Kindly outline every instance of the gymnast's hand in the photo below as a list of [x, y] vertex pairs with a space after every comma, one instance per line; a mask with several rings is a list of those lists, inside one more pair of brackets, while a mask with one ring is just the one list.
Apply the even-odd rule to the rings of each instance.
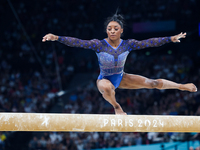
[[57, 36], [53, 34], [49, 33], [50, 34], [47, 34], [43, 37], [42, 42], [50, 41], [54, 41], [58, 40], [58, 36]]
[[182, 31], [180, 34], [173, 36], [171, 36], [171, 41], [175, 43], [177, 42], [181, 42], [180, 41], [181, 38], [185, 38], [186, 37], [186, 33], [182, 33]]

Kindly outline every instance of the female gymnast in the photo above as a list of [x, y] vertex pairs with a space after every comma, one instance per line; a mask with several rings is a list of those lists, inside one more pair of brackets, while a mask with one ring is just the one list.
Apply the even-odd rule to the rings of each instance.
[[43, 42], [48, 41], [58, 41], [69, 46], [74, 47], [78, 47], [95, 50], [98, 58], [100, 70], [100, 74], [97, 80], [97, 86], [99, 91], [102, 95], [104, 99], [108, 101], [115, 109], [115, 114], [119, 114], [124, 115], [126, 114], [121, 107], [116, 101], [115, 94], [115, 88], [126, 89], [140, 89], [144, 88], [151, 89], [155, 88], [158, 89], [178, 89], [184, 91], [196, 92], [197, 90], [196, 86], [192, 83], [184, 84], [179, 84], [168, 80], [162, 79], [149, 79], [145, 77], [138, 75], [132, 74], [128, 74], [124, 72], [124, 66], [127, 56], [131, 51], [145, 48], [150, 47], [157, 47], [170, 42], [180, 42], [180, 39], [186, 37], [186, 33], [181, 33], [177, 35], [169, 37], [150, 38], [150, 39], [139, 41], [134, 39], [130, 39], [126, 40], [121, 39], [121, 35], [123, 32], [123, 28], [124, 22], [123, 18], [120, 14], [116, 14], [107, 19], [105, 23], [107, 38], [100, 40], [96, 39], [90, 40], [83, 40], [76, 38], [71, 37], [59, 36], [52, 34], [48, 34], [44, 36], [42, 40]]

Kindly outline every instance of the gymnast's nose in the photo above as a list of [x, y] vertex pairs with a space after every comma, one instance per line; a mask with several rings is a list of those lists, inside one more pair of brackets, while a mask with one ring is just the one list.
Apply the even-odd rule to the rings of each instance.
[[115, 32], [114, 28], [113, 30], [112, 28], [111, 33], [114, 34]]

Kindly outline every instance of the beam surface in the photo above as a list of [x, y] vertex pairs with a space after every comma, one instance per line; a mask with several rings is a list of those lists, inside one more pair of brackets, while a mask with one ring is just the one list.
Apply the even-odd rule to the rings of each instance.
[[63, 131], [86, 132], [144, 132], [200, 132], [200, 117], [196, 116], [181, 116], [147, 115], [105, 115], [83, 114], [67, 114], [33, 113], [0, 113], [0, 131]]

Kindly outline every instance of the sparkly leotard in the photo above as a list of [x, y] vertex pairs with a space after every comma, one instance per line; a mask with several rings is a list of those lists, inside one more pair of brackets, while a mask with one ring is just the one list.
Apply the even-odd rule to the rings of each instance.
[[116, 89], [119, 85], [121, 81], [123, 75], [123, 71], [126, 59], [128, 55], [132, 50], [136, 50], [145, 48], [150, 47], [157, 47], [170, 42], [170, 37], [165, 37], [153, 38], [145, 40], [139, 41], [134, 39], [122, 40], [121, 41], [121, 42], [117, 48], [113, 48], [105, 39], [103, 40], [94, 39], [92, 40], [82, 40], [77, 38], [69, 37], [59, 36], [58, 41], [69, 46], [74, 47], [78, 47], [87, 49], [91, 49], [95, 51], [97, 55], [100, 69], [100, 74], [98, 78], [98, 79], [102, 79], [104, 78], [110, 80], [113, 85], [114, 85]]

